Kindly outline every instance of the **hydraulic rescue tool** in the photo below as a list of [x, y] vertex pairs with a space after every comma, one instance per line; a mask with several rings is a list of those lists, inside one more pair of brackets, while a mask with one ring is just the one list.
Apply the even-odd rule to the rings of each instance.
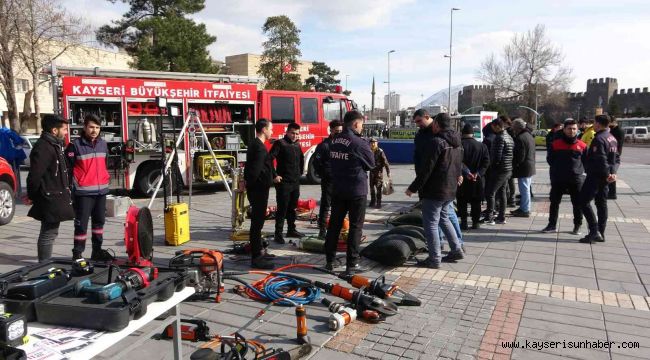
[[345, 273], [342, 273], [337, 276], [347, 282], [357, 289], [363, 289], [366, 293], [371, 294], [390, 301], [399, 306], [420, 306], [421, 302], [418, 298], [404, 291], [394, 284], [387, 284], [384, 274], [374, 280], [370, 280], [369, 278], [359, 275], [353, 275]]
[[389, 300], [380, 298], [376, 296], [364, 293], [364, 288], [354, 291], [338, 284], [324, 283], [317, 281], [313, 281], [314, 285], [324, 290], [330, 294], [350, 302], [351, 307], [362, 313], [367, 310], [378, 312], [379, 320], [382, 320], [386, 317], [396, 315], [399, 307]]
[[[195, 351], [190, 357], [191, 360], [295, 360], [300, 359], [306, 356], [311, 352], [312, 346], [309, 344], [303, 344], [290, 350], [285, 350], [281, 348], [267, 348], [261, 343], [257, 341], [245, 339], [241, 334], [237, 333], [231, 336], [217, 337], [214, 341], [207, 344], [202, 348]], [[216, 349], [219, 349], [217, 353]]]
[[[208, 327], [206, 321], [198, 319], [181, 319], [181, 339], [190, 341], [194, 342], [203, 341], [207, 341], [211, 340]], [[174, 330], [174, 326], [169, 324], [163, 331], [157, 339], [161, 338], [164, 339], [169, 339], [173, 338]]]
[[191, 300], [199, 300], [211, 298], [213, 293], [217, 293], [214, 297], [216, 302], [221, 302], [221, 295], [224, 291], [223, 280], [223, 255], [220, 251], [207, 249], [189, 249], [176, 252], [176, 256], [169, 260], [169, 267], [175, 269], [187, 269], [189, 277], [189, 285], [194, 287], [196, 292], [191, 298]]
[[341, 329], [345, 326], [356, 320], [357, 316], [357, 312], [353, 309], [331, 301], [325, 298], [320, 302], [324, 305], [327, 306], [329, 311], [332, 313], [328, 320], [329, 328], [336, 331]]
[[131, 268], [124, 271], [117, 276], [116, 281], [105, 285], [93, 284], [90, 279], [84, 279], [75, 284], [74, 293], [77, 296], [85, 296], [90, 300], [97, 303], [104, 303], [120, 297], [125, 293], [131, 290], [136, 291], [149, 286], [151, 280], [157, 279], [158, 268]]

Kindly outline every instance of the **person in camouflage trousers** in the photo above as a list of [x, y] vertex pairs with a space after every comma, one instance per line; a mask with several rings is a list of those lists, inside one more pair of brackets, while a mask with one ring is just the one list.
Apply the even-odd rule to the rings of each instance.
[[379, 209], [381, 207], [383, 184], [383, 171], [385, 167], [387, 177], [390, 178], [390, 170], [387, 158], [383, 150], [378, 145], [378, 140], [375, 138], [371, 138], [370, 143], [375, 159], [375, 167], [370, 172], [369, 181], [371, 198], [369, 206]]

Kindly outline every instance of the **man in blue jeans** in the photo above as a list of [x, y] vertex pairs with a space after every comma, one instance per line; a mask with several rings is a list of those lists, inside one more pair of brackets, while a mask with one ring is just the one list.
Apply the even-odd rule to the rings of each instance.
[[[464, 253], [466, 252], [464, 247], [464, 243], [462, 233], [462, 229], [461, 229], [458, 217], [452, 202], [448, 207], [448, 213], [449, 219], [453, 227], [459, 242]], [[443, 234], [442, 228], [438, 227], [438, 232], [441, 239], [444, 237], [444, 232]], [[445, 247], [441, 242], [441, 249]]]
[[[419, 264], [429, 268], [439, 268], [440, 261], [451, 262], [462, 259], [464, 255], [452, 224], [449, 219], [449, 208], [456, 195], [457, 186], [462, 179], [461, 173], [462, 153], [460, 136], [457, 132], [451, 129], [451, 120], [448, 114], [441, 113], [431, 120], [426, 111], [420, 109], [414, 113], [414, 121], [420, 129], [416, 135], [414, 161], [416, 177], [406, 191], [406, 196], [411, 196], [417, 192], [422, 201], [423, 224], [430, 256]], [[441, 254], [439, 228], [441, 228], [450, 245], [450, 252], [443, 258]]]
[[517, 178], [520, 197], [520, 203], [519, 208], [510, 213], [516, 217], [530, 217], [531, 190], [532, 176], [534, 176], [536, 171], [535, 166], [535, 140], [523, 119], [518, 118], [514, 120], [512, 127], [514, 135], [513, 165], [512, 178]]

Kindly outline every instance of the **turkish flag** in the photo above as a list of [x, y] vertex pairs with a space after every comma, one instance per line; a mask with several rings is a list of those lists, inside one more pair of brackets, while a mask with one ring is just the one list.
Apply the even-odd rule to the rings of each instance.
[[289, 63], [285, 65], [282, 70], [283, 72], [284, 73], [288, 73], [292, 71], [293, 69], [291, 64]]

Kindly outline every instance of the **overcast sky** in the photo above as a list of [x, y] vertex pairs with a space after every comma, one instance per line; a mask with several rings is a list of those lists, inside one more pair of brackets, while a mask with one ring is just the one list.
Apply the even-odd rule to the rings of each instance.
[[[585, 91], [587, 78], [613, 77], [618, 79], [619, 88], [650, 87], [649, 59], [650, 55], [650, 0], [539, 0], [535, 1], [477, 0], [435, 1], [413, 0], [331, 0], [327, 1], [305, 0], [207, 0], [205, 9], [193, 17], [206, 24], [209, 32], [217, 37], [217, 42], [209, 48], [213, 58], [223, 60], [225, 56], [248, 52], [261, 54], [264, 37], [260, 31], [266, 17], [285, 14], [290, 17], [301, 31], [302, 59], [322, 61], [340, 71], [343, 86], [348, 73], [348, 86], [359, 105], [370, 105], [371, 77], [376, 76], [377, 88], [376, 106], [381, 107], [386, 89], [388, 50], [397, 50], [391, 56], [391, 89], [402, 95], [401, 106], [413, 106], [436, 91], [448, 87], [448, 60], [443, 57], [449, 50], [450, 8], [456, 7], [462, 10], [454, 12], [453, 63], [452, 84], [477, 84], [476, 72], [482, 60], [492, 52], [499, 52], [515, 33], [529, 30], [539, 23], [545, 24], [550, 39], [564, 51], [566, 65], [573, 68], [574, 80], [570, 91]], [[97, 27], [122, 15], [126, 10], [125, 4], [100, 0], [62, 0], [69, 10], [85, 16]]]

